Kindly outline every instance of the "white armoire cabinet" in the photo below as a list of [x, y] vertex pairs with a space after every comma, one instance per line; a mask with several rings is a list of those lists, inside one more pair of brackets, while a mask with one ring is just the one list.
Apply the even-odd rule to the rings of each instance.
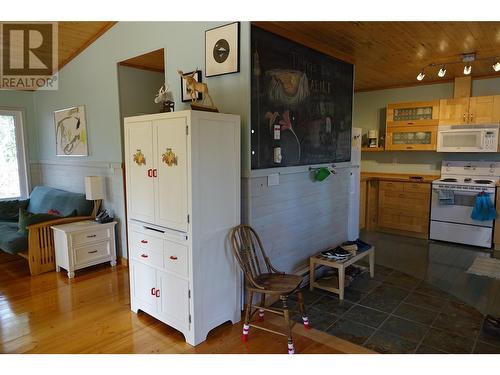
[[232, 254], [228, 237], [230, 229], [240, 223], [240, 117], [235, 115], [196, 111], [180, 111], [125, 118], [125, 161], [131, 301], [131, 311], [142, 310], [183, 333], [187, 342], [194, 346], [205, 340], [210, 330], [227, 321], [237, 322], [241, 319], [240, 297], [241, 279], [239, 269]]

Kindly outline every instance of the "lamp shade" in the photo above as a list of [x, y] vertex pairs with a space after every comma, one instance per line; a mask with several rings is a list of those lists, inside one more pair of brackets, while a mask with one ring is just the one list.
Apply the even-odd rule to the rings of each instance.
[[85, 176], [85, 184], [86, 200], [96, 200], [103, 199], [104, 197], [103, 180], [102, 176]]

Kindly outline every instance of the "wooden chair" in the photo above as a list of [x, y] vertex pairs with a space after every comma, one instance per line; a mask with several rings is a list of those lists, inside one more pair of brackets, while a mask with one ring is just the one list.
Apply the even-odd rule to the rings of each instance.
[[[297, 293], [299, 306], [305, 328], [309, 330], [310, 326], [305, 310], [302, 293], [298, 290], [303, 279], [301, 276], [288, 274], [278, 271], [271, 263], [265, 252], [260, 239], [254, 229], [247, 225], [240, 225], [232, 229], [230, 237], [231, 237], [232, 250], [245, 275], [247, 295], [242, 340], [248, 341], [249, 326], [288, 337], [288, 353], [292, 355], [295, 351], [291, 331], [295, 322], [291, 323], [287, 299], [292, 293]], [[264, 320], [264, 310], [284, 317], [286, 326], [286, 334], [249, 323], [252, 318], [257, 311], [259, 312], [259, 321]], [[282, 303], [282, 308], [271, 308], [265, 306], [265, 299], [267, 294], [279, 297]], [[253, 298], [255, 293], [259, 293], [261, 297], [259, 305], [253, 305]], [[265, 266], [265, 272], [262, 272], [261, 266]]]

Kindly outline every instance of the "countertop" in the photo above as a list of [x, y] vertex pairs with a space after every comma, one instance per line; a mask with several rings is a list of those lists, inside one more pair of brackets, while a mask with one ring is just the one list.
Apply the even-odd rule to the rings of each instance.
[[[396, 181], [401, 182], [424, 183], [430, 183], [434, 180], [438, 179], [441, 176], [437, 175], [417, 174], [384, 173], [370, 172], [361, 172], [361, 181], [373, 180]], [[422, 177], [420, 178], [411, 178], [413, 177]]]

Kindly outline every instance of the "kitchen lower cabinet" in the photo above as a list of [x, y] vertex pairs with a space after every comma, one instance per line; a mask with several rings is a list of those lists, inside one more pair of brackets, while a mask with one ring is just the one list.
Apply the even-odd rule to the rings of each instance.
[[379, 181], [378, 218], [377, 228], [382, 231], [400, 231], [407, 235], [417, 237], [424, 238], [428, 238], [429, 228], [430, 201], [431, 185], [427, 183], [397, 182], [388, 181]]

